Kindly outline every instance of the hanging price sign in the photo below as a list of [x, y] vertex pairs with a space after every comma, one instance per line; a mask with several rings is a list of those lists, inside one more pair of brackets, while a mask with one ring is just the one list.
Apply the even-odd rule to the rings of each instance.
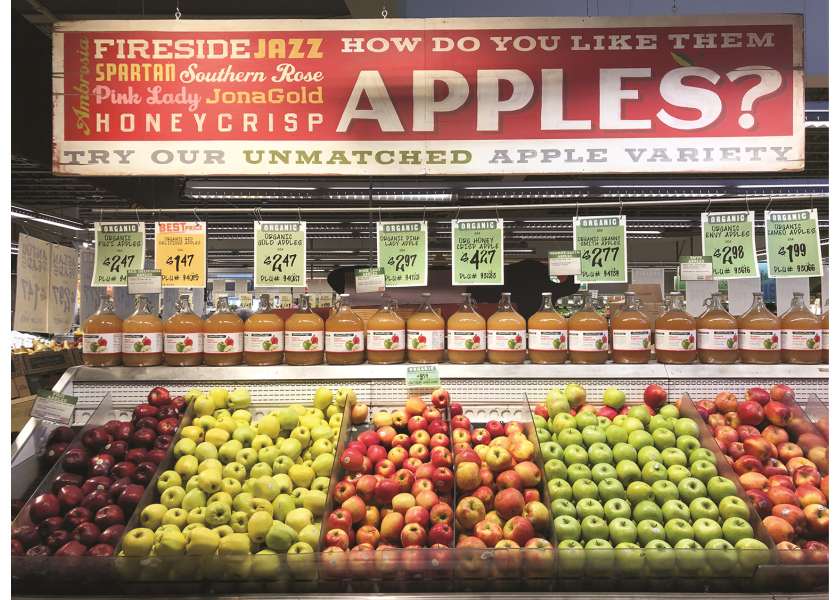
[[497, 285], [504, 284], [504, 258], [503, 219], [482, 219], [478, 220], [452, 220], [452, 285]]
[[575, 278], [576, 283], [586, 282], [597, 283], [627, 283], [626, 236], [626, 217], [620, 216], [573, 218], [574, 237], [574, 249], [581, 252], [581, 271]]
[[427, 282], [427, 223], [420, 221], [415, 222], [401, 222], [377, 223], [377, 248], [378, 266], [384, 269], [387, 287], [396, 287], [425, 286]]
[[708, 256], [680, 256], [680, 280], [685, 281], [700, 281], [713, 279], [713, 270], [712, 257]]
[[122, 287], [127, 286], [127, 269], [144, 269], [145, 245], [145, 225], [141, 222], [132, 222], [128, 223], [94, 223], [95, 239], [95, 252], [93, 276], [90, 287], [110, 286], [115, 287]]
[[725, 279], [759, 277], [755, 250], [754, 231], [754, 211], [743, 212], [705, 214], [701, 214], [702, 231], [702, 247], [703, 255], [712, 257], [714, 279]]
[[18, 246], [14, 329], [23, 332], [50, 332], [48, 317], [51, 245], [36, 238], [20, 234]]
[[794, 211], [765, 211], [765, 237], [770, 277], [776, 278], [793, 277], [822, 276], [823, 271], [817, 212], [813, 209]]
[[306, 287], [306, 222], [277, 222], [255, 221], [254, 228], [255, 286], [278, 285], [289, 287]]
[[161, 271], [162, 283], [163, 287], [202, 288], [206, 286], [206, 222], [155, 222], [155, 268]]

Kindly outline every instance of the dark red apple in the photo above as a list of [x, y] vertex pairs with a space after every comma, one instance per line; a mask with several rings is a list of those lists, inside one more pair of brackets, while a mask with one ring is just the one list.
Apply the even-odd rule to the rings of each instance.
[[44, 543], [55, 551], [56, 551], [71, 540], [70, 532], [65, 529], [61, 529], [48, 536]]
[[65, 516], [63, 522], [62, 529], [70, 531], [74, 530], [79, 525], [83, 523], [90, 522], [93, 520], [93, 513], [87, 508], [79, 506], [70, 510]]
[[66, 451], [63, 456], [61, 462], [62, 468], [67, 472], [82, 475], [86, 473], [89, 456], [85, 450], [76, 448]]
[[151, 406], [158, 407], [164, 406], [170, 404], [170, 394], [167, 389], [158, 386], [152, 389], [149, 393], [148, 398], [148, 402]]
[[156, 439], [153, 447], [154, 449], [167, 450], [172, 441], [173, 437], [172, 435], [159, 435]]
[[102, 453], [113, 456], [116, 462], [122, 462], [125, 458], [126, 454], [129, 450], [128, 442], [123, 440], [116, 440], [106, 445], [102, 450]]
[[82, 443], [86, 449], [93, 453], [97, 452], [108, 443], [108, 433], [103, 427], [95, 427], [88, 430], [82, 434]]
[[136, 468], [132, 476], [133, 483], [141, 485], [145, 488], [151, 481], [157, 469], [157, 465], [155, 463], [147, 462], [141, 462]]
[[57, 443], [59, 444], [54, 444], [48, 447], [47, 450], [43, 456], [43, 460], [47, 466], [51, 466], [58, 462], [64, 452], [65, 452], [69, 444], [63, 443]]
[[24, 552], [23, 546], [20, 541], [13, 539], [11, 541], [11, 557], [19, 556], [23, 556]]
[[40, 544], [41, 540], [36, 527], [29, 525], [25, 525], [12, 530], [11, 535], [11, 539], [19, 541], [22, 545], [24, 550], [26, 550]]
[[114, 437], [116, 433], [117, 429], [122, 422], [123, 421], [117, 420], [111, 420], [106, 423], [103, 427], [110, 436]]
[[100, 535], [98, 543], [103, 544], [107, 544], [115, 547], [122, 537], [125, 530], [125, 525], [112, 525], [103, 531]]
[[133, 484], [127, 486], [120, 495], [117, 503], [123, 510], [126, 515], [130, 515], [138, 505], [145, 491], [142, 485]]
[[101, 543], [94, 546], [85, 553], [85, 556], [112, 556], [114, 551], [114, 546], [107, 544], [101, 544]]
[[[131, 476], [125, 476], [115, 481], [108, 490], [109, 494], [109, 498], [112, 503], [116, 503], [120, 495], [124, 490], [127, 486], [132, 484]], [[113, 476], [113, 470], [112, 473]]]
[[180, 414], [185, 413], [187, 404], [185, 397], [181, 396], [176, 397], [171, 399], [170, 406], [176, 407]]
[[75, 432], [70, 427], [64, 426], [58, 426], [51, 431], [47, 440], [47, 446], [49, 446], [58, 443], [64, 443], [69, 444], [75, 439]]
[[25, 505], [24, 501], [20, 499], [11, 499], [11, 505], [12, 513], [11, 518], [14, 519], [16, 518]]
[[85, 480], [81, 475], [70, 473], [62, 473], [56, 477], [52, 484], [52, 493], [57, 496], [61, 489], [61, 488], [67, 485], [75, 485], [81, 488]]
[[55, 516], [46, 519], [38, 525], [37, 529], [41, 539], [45, 540], [53, 533], [61, 529], [63, 521], [63, 517], [59, 516]]
[[33, 500], [30, 507], [29, 515], [32, 522], [37, 524], [51, 517], [59, 516], [61, 508], [58, 499], [52, 494], [42, 494]]
[[131, 422], [136, 424], [140, 419], [147, 417], [155, 417], [158, 412], [158, 407], [153, 406], [146, 404], [142, 404], [136, 406], [133, 411], [132, 418]]
[[161, 406], [156, 417], [160, 422], [169, 418], [176, 418], [180, 423], [180, 415], [179, 411], [177, 407], [170, 404], [170, 405]]
[[60, 509], [60, 514], [65, 514], [72, 509], [80, 505], [86, 494], [85, 495], [81, 487], [73, 485], [67, 485], [62, 488], [57, 497]]
[[98, 511], [106, 506], [110, 503], [108, 490], [98, 489], [85, 496], [82, 501], [81, 506], [88, 509], [95, 515]]
[[81, 489], [85, 496], [95, 490], [100, 489], [108, 490], [113, 483], [113, 480], [105, 476], [97, 476], [89, 479], [84, 483]]
[[135, 448], [140, 448], [151, 449], [158, 434], [152, 429], [140, 429], [133, 434], [130, 443], [130, 445]]
[[113, 456], [109, 454], [100, 454], [91, 458], [88, 465], [87, 475], [89, 477], [109, 476], [111, 469], [118, 463]]
[[174, 418], [169, 418], [159, 422], [156, 429], [156, 433], [159, 435], [167, 435], [171, 436], [175, 434], [179, 425], [179, 420]]
[[135, 433], [143, 429], [147, 429], [156, 430], [157, 426], [159, 422], [155, 417], [144, 417], [137, 422], [136, 425]]
[[758, 489], [752, 489], [745, 492], [752, 503], [756, 511], [761, 519], [771, 516], [774, 503], [768, 494]]
[[115, 480], [120, 479], [126, 477], [131, 477], [136, 467], [136, 465], [132, 462], [125, 461], [116, 464], [111, 470], [110, 477]]
[[57, 551], [54, 556], [58, 557], [61, 556], [67, 556], [78, 557], [83, 556], [87, 552], [88, 548], [82, 544], [74, 540], [71, 540]]
[[132, 448], [126, 455], [126, 461], [132, 464], [137, 465], [144, 461], [148, 451], [146, 448]]
[[123, 510], [118, 505], [107, 505], [99, 510], [95, 515], [94, 522], [102, 532], [112, 526], [119, 525], [125, 525], [125, 518]]
[[117, 428], [116, 432], [113, 435], [115, 441], [123, 441], [128, 442], [134, 433], [136, 429], [135, 425], [129, 422], [121, 422]]
[[97, 542], [101, 532], [95, 524], [91, 522], [87, 522], [79, 525], [71, 532], [71, 539], [80, 543], [89, 548], [93, 547]]
[[[148, 452], [146, 456], [146, 462], [150, 462], [156, 464], [154, 465], [159, 465], [162, 461], [166, 454], [166, 449], [153, 449]], [[160, 436], [163, 437], [169, 437], [167, 436]]]
[[25, 556], [52, 556], [54, 552], [53, 549], [48, 546], [44, 545], [39, 545], [29, 549], [25, 554]]

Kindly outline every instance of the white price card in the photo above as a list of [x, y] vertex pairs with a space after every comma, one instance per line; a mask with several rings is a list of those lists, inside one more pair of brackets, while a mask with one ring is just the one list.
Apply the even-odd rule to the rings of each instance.
[[385, 291], [385, 279], [384, 268], [367, 268], [365, 269], [355, 269], [355, 275], [356, 293], [364, 293], [381, 292]]
[[581, 275], [581, 251], [572, 251], [549, 251], [548, 255], [549, 265], [549, 275], [554, 276]]
[[161, 270], [127, 270], [127, 278], [128, 292], [130, 295], [137, 294], [160, 294], [162, 290], [162, 277]]
[[680, 280], [685, 281], [705, 281], [714, 279], [713, 266], [713, 260], [711, 256], [680, 256]]
[[69, 426], [72, 422], [73, 414], [78, 398], [43, 389], [39, 389], [36, 395], [36, 399], [30, 412], [30, 416], [39, 420], [52, 422], [57, 424]]

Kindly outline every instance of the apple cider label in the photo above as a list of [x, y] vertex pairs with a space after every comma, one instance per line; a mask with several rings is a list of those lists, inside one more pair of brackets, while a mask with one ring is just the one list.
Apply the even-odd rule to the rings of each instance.
[[395, 350], [400, 350], [405, 349], [405, 332], [402, 330], [391, 330], [387, 331], [381, 330], [367, 330], [367, 351], [371, 352]]
[[324, 347], [323, 343], [324, 331], [291, 331], [287, 330], [285, 333], [285, 352], [301, 352], [322, 351]]
[[696, 350], [696, 330], [675, 330], [657, 329], [655, 333], [656, 345], [657, 351], [661, 350], [668, 351], [691, 351]]
[[781, 347], [779, 345], [781, 334], [781, 330], [761, 330], [739, 329], [738, 334], [738, 349], [766, 351], [777, 350]]
[[567, 334], [566, 330], [528, 330], [528, 347], [530, 350], [553, 351], [567, 350]]
[[807, 351], [820, 351], [822, 348], [822, 341], [821, 330], [799, 330], [781, 329], [781, 348], [784, 350]]
[[106, 333], [102, 334], [83, 334], [83, 353], [94, 354], [109, 354], [120, 353], [122, 350], [122, 333]]
[[122, 352], [126, 354], [159, 353], [163, 351], [163, 332], [150, 332], [148, 333], [122, 333]]
[[198, 332], [194, 333], [164, 333], [164, 353], [169, 354], [190, 353], [203, 352], [204, 340], [204, 336], [203, 332]]
[[244, 332], [244, 352], [260, 353], [281, 352], [284, 348], [284, 332], [279, 331], [275, 332]]
[[737, 330], [716, 329], [697, 329], [697, 347], [702, 350], [738, 350], [738, 334]]
[[243, 332], [232, 332], [228, 333], [204, 333], [204, 352], [208, 354], [236, 353], [243, 351]]
[[581, 330], [570, 330], [568, 331], [569, 347], [569, 351], [590, 352], [601, 352], [609, 350], [609, 334], [608, 330], [595, 330], [591, 331]]
[[525, 350], [527, 342], [527, 330], [487, 330], [487, 349], [497, 351], [510, 351]]
[[448, 340], [448, 348], [451, 352], [453, 350], [460, 351], [484, 351], [487, 349], [486, 332], [482, 330], [476, 331], [454, 330], [449, 330], [447, 338]]
[[411, 330], [407, 331], [407, 349], [419, 351], [435, 351], [444, 349], [444, 329], [438, 330]]
[[364, 331], [336, 332], [327, 331], [325, 334], [325, 347], [326, 352], [337, 353], [344, 353], [364, 351], [365, 347], [364, 342], [365, 338]]
[[618, 330], [614, 329], [612, 333], [613, 337], [613, 350], [628, 351], [642, 351], [651, 349], [651, 333], [650, 329], [627, 330]]
[[823, 351], [824, 350], [829, 350], [829, 330], [827, 329], [823, 329], [822, 332], [822, 342], [821, 342]]

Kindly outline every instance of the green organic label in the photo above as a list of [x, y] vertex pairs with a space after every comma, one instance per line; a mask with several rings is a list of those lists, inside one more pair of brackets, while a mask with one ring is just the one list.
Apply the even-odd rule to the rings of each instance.
[[70, 425], [77, 400], [77, 397], [70, 396], [44, 389], [39, 389], [36, 394], [36, 398], [30, 413], [30, 416], [40, 420], [48, 421], [63, 425]]
[[759, 276], [755, 251], [754, 230], [754, 211], [745, 212], [702, 214], [702, 245], [703, 255], [712, 257], [714, 279], [729, 279], [755, 277]]
[[581, 252], [581, 273], [575, 277], [575, 282], [607, 283], [612, 282], [627, 283], [626, 240], [626, 218], [622, 216], [608, 216], [606, 217], [575, 217], [573, 222], [574, 234], [574, 249]]
[[256, 221], [254, 225], [254, 257], [255, 287], [262, 286], [306, 287], [306, 222], [266, 222]]
[[452, 285], [495, 285], [504, 284], [504, 264], [503, 219], [483, 219], [479, 220], [452, 220]]
[[121, 287], [127, 286], [127, 270], [132, 269], [138, 269], [143, 267], [145, 254], [145, 228], [144, 223], [133, 222], [129, 223], [94, 223], [95, 239], [95, 254], [93, 276], [90, 287], [100, 287], [104, 286]]
[[427, 226], [425, 222], [418, 221], [414, 222], [401, 222], [377, 223], [377, 248], [378, 266], [384, 269], [385, 278], [387, 287], [425, 286], [427, 282]]
[[416, 367], [408, 367], [406, 374], [406, 384], [408, 388], [421, 387], [440, 387], [440, 378], [437, 366], [418, 366]]
[[355, 289], [356, 293], [362, 293], [381, 292], [385, 290], [385, 277], [384, 268], [378, 268], [354, 269], [355, 279]]
[[577, 250], [571, 251], [548, 251], [549, 269], [549, 275], [554, 276], [581, 275], [581, 252]]
[[765, 212], [765, 237], [769, 267], [769, 276], [774, 278], [819, 276], [823, 275], [821, 250], [817, 216], [817, 210], [784, 211], [773, 211]]

